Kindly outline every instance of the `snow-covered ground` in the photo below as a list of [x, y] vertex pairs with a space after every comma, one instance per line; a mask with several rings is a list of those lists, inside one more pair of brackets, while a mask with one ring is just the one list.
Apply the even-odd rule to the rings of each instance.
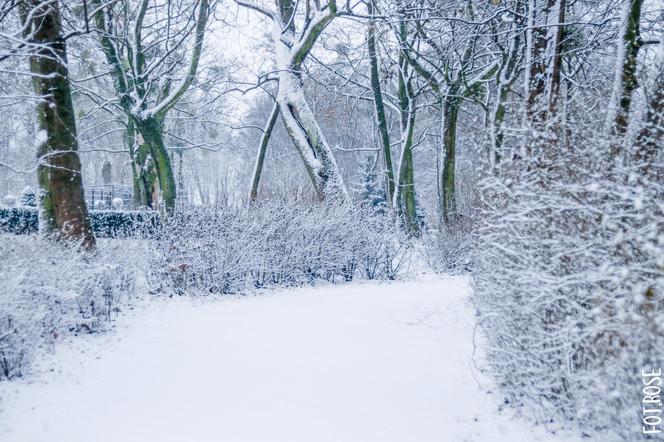
[[0, 440], [4, 442], [141, 442], [192, 441], [318, 442], [539, 441], [581, 441], [580, 435], [554, 434], [514, 416], [512, 410], [498, 411], [499, 399], [490, 380], [472, 366], [474, 315], [468, 303], [469, 284], [465, 278], [432, 279], [397, 283], [358, 283], [274, 292], [265, 295], [208, 299], [185, 298], [155, 301], [121, 317], [117, 331], [105, 335], [78, 337], [58, 345], [56, 352], [39, 364], [35, 374], [21, 380], [0, 384]]

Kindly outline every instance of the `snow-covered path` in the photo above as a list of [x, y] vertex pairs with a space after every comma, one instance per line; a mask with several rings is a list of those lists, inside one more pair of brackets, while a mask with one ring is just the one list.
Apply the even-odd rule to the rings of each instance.
[[468, 282], [461, 277], [389, 284], [362, 283], [320, 288], [303, 288], [258, 296], [232, 297], [210, 302], [187, 298], [159, 301], [120, 320], [118, 331], [106, 335], [79, 337], [58, 346], [56, 353], [40, 366], [39, 373], [21, 381], [0, 384], [0, 440], [4, 442], [165, 442], [169, 441], [198, 442], [302, 442], [555, 441], [581, 440], [570, 436], [554, 435], [497, 409], [498, 397], [487, 393], [492, 383], [472, 367], [474, 313], [467, 302]]

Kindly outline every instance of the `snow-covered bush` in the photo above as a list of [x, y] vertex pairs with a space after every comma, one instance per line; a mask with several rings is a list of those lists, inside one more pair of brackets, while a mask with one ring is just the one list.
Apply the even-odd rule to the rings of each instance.
[[488, 362], [508, 401], [539, 412], [541, 420], [560, 418], [580, 420], [588, 430], [598, 428], [614, 430], [627, 441], [641, 438], [643, 388], [641, 372], [664, 367], [664, 204], [663, 165], [661, 152], [648, 173], [644, 173], [631, 146], [624, 149], [619, 158], [611, 160], [611, 143], [594, 129], [601, 126], [586, 113], [590, 121], [576, 120], [577, 126], [566, 128], [566, 138], [556, 141], [541, 140], [531, 148], [540, 150], [535, 160], [519, 159], [502, 165], [500, 174], [486, 177], [479, 192], [483, 197], [475, 239], [477, 253], [474, 282], [474, 302], [489, 343]]
[[[160, 228], [161, 222], [158, 212], [154, 211], [93, 210], [89, 212], [91, 224], [96, 237], [111, 238], [128, 238], [132, 237], [147, 238], [157, 234]], [[0, 208], [0, 233], [31, 234], [38, 232], [38, 209], [29, 207], [13, 207], [11, 208]]]
[[133, 293], [136, 276], [142, 260], [142, 246], [135, 242], [130, 245], [122, 241], [99, 241], [98, 249], [94, 255], [83, 255], [72, 249], [48, 242], [37, 236], [23, 236], [3, 235], [0, 239], [0, 274], [2, 278], [2, 286], [0, 290], [0, 380], [21, 376], [31, 364], [37, 353], [49, 347], [57, 337], [67, 333], [92, 332], [100, 330], [111, 318], [122, 302]]
[[6, 208], [0, 208], [0, 234], [4, 233], [21, 234], [35, 234], [38, 230], [38, 211], [36, 208], [24, 207], [10, 207]]
[[14, 195], [10, 194], [7, 194], [3, 199], [2, 201], [4, 206], [9, 207], [13, 207], [16, 203], [17, 199]]
[[160, 228], [161, 222], [158, 212], [154, 211], [126, 210], [95, 210], [89, 212], [91, 224], [95, 234], [97, 237], [116, 238], [148, 238], [158, 233]]
[[452, 224], [442, 225], [435, 229], [426, 230], [423, 236], [422, 240], [424, 248], [424, 254], [429, 265], [434, 271], [454, 274], [466, 272], [471, 270], [472, 266], [471, 260], [472, 256], [472, 223], [470, 217], [461, 217]]
[[33, 207], [37, 206], [37, 197], [35, 191], [30, 186], [26, 186], [22, 191], [20, 197], [20, 201], [22, 206], [27, 207]]
[[332, 282], [352, 279], [358, 274], [366, 278], [396, 279], [408, 255], [408, 241], [399, 231], [389, 217], [373, 214], [373, 210], [329, 204], [308, 205], [301, 203], [289, 205], [266, 203], [246, 208], [188, 208], [180, 210], [166, 225], [157, 243], [159, 259], [153, 263], [152, 279], [161, 286], [165, 285], [181, 293], [190, 289], [214, 293], [230, 293], [249, 288], [299, 285], [323, 280]]

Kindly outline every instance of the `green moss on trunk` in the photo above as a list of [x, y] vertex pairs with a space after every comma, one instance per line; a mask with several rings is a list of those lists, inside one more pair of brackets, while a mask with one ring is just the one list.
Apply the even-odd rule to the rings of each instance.
[[79, 242], [87, 250], [95, 247], [95, 239], [91, 228], [82, 186], [81, 164], [79, 159], [75, 115], [71, 95], [71, 88], [67, 66], [66, 42], [61, 35], [61, 24], [58, 2], [45, 3], [38, 0], [26, 0], [20, 4], [24, 20], [31, 20], [26, 37], [31, 39], [37, 48], [30, 59], [30, 69], [35, 93], [42, 98], [37, 107], [39, 142], [37, 149], [38, 162], [38, 178], [42, 211], [42, 225], [48, 234], [52, 234], [56, 239]]

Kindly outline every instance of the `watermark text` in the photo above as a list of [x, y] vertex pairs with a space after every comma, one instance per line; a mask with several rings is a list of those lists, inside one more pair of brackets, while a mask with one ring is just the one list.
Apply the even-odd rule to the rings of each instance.
[[642, 430], [644, 434], [655, 434], [663, 432], [660, 428], [662, 421], [662, 401], [661, 397], [662, 377], [661, 368], [657, 369], [645, 370], [641, 371], [643, 385], [642, 416]]

